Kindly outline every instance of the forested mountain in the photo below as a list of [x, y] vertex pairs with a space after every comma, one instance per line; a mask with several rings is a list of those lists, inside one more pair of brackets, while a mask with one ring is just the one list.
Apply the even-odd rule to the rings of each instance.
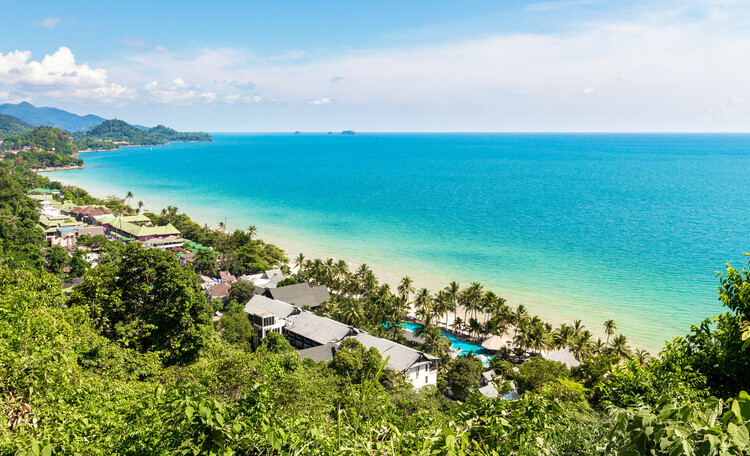
[[148, 132], [131, 125], [124, 121], [117, 119], [107, 120], [85, 132], [82, 136], [86, 138], [98, 139], [108, 141], [123, 141], [130, 144], [149, 145], [159, 144], [156, 140], [148, 136]]
[[0, 114], [0, 138], [24, 133], [33, 129], [33, 126], [22, 120], [10, 115]]
[[211, 136], [205, 133], [189, 132], [179, 132], [173, 129], [160, 125], [145, 131], [124, 121], [117, 119], [112, 119], [105, 121], [84, 133], [77, 134], [76, 137], [82, 139], [93, 139], [117, 142], [125, 142], [136, 145], [155, 145], [162, 144], [173, 141], [208, 141], [212, 140]]
[[17, 104], [4, 104], [0, 105], [0, 113], [11, 115], [26, 122], [32, 126], [37, 126], [44, 125], [56, 127], [68, 131], [82, 131], [97, 125], [106, 119], [92, 114], [81, 116], [57, 108], [49, 107], [36, 107], [27, 102], [22, 102]]

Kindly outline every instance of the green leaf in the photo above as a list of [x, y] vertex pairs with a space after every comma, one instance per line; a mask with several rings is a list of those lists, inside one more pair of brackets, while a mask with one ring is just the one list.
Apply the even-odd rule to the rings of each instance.
[[741, 427], [736, 427], [736, 430], [732, 434], [732, 440], [735, 444], [741, 448], [746, 448], [750, 442], [750, 433], [747, 426], [743, 426]]
[[185, 408], [185, 413], [188, 419], [191, 420], [192, 420], [195, 410], [192, 406], [189, 406]]

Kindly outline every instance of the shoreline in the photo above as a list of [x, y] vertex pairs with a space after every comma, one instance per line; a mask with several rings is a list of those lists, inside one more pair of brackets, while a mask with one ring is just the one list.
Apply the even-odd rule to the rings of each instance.
[[74, 169], [82, 169], [90, 167], [86, 165], [67, 165], [69, 166], [57, 167], [35, 168], [30, 168], [30, 172], [31, 171], [35, 173], [43, 172], [62, 171]]
[[[450, 279], [428, 269], [413, 265], [406, 265], [400, 262], [398, 266], [366, 261], [347, 255], [338, 254], [330, 249], [315, 245], [310, 239], [306, 240], [288, 233], [279, 233], [278, 227], [264, 223], [258, 227], [258, 237], [283, 249], [290, 262], [301, 252], [308, 259], [325, 258], [343, 259], [349, 266], [350, 270], [354, 270], [362, 264], [367, 264], [382, 284], [388, 284], [394, 293], [403, 275], [408, 275], [414, 282], [415, 289], [426, 288], [433, 294], [447, 285], [452, 280], [458, 281], [464, 289], [473, 280]], [[585, 315], [572, 315], [568, 313], [554, 311], [564, 300], [551, 296], [530, 292], [525, 293], [495, 286], [485, 286], [485, 290], [489, 290], [506, 300], [507, 305], [514, 307], [523, 304], [528, 310], [530, 315], [535, 315], [556, 327], [564, 323], [571, 324], [576, 320], [580, 319], [591, 333], [593, 340], [606, 338], [603, 327], [604, 319], [600, 322], [588, 320]], [[618, 330], [617, 333], [625, 334], [632, 349], [646, 349], [654, 358], [663, 348], [665, 343], [671, 339], [665, 339], [654, 344], [642, 341], [628, 333]], [[213, 226], [217, 217], [211, 217], [208, 213], [187, 205], [181, 212], [186, 214], [197, 223]], [[65, 185], [73, 185], [84, 189], [94, 196], [101, 198], [106, 198], [114, 193], [104, 188], [89, 188], [66, 179]], [[165, 201], [158, 202], [148, 196], [144, 206], [144, 210], [156, 212], [171, 202]], [[227, 221], [227, 229], [244, 229]], [[64, 169], [49, 170], [60, 171]]]
[[105, 152], [118, 150], [123, 148], [134, 147], [156, 147], [165, 146], [169, 145], [173, 143], [192, 143], [209, 142], [213, 142], [216, 140], [212, 139], [210, 140], [182, 141], [170, 141], [162, 144], [144, 145], [130, 144], [118, 145], [118, 147], [113, 149], [93, 149], [81, 150], [76, 153], [80, 153]]

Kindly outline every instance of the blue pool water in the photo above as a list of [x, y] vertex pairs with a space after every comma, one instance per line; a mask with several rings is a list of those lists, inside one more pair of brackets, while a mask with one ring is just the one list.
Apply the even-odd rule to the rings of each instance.
[[211, 143], [176, 143], [160, 147], [137, 147], [81, 155], [89, 168], [47, 173], [50, 178], [81, 186], [100, 196], [133, 194], [151, 210], [175, 205], [201, 223], [244, 229], [254, 224], [261, 238], [277, 243], [292, 255], [303, 251], [307, 257], [330, 256], [368, 265], [382, 278], [394, 284], [405, 274], [414, 278], [416, 287], [428, 287], [433, 293], [455, 279], [464, 287], [473, 280], [554, 323], [579, 319], [597, 336], [603, 337], [603, 322], [611, 318], [630, 341], [654, 352], [668, 339], [689, 332], [690, 325], [723, 310], [717, 299], [715, 271], [723, 270], [725, 262], [748, 265], [741, 253], [750, 251], [750, 192], [745, 191], [750, 171], [750, 134], [368, 134], [350, 136], [315, 134], [217, 134]]
[[[473, 353], [477, 355], [481, 354], [485, 354], [485, 349], [480, 345], [475, 344], [462, 340], [450, 333], [443, 331], [443, 335], [451, 341], [451, 348], [461, 350], [461, 354], [469, 352]], [[414, 332], [420, 325], [415, 323], [405, 322], [401, 325], [408, 330]]]

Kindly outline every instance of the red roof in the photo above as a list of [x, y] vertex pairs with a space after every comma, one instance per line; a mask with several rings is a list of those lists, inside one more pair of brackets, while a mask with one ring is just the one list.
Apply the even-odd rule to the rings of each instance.
[[220, 298], [228, 296], [228, 293], [232, 286], [228, 283], [220, 283], [213, 286], [210, 291], [212, 300], [214, 298]]

